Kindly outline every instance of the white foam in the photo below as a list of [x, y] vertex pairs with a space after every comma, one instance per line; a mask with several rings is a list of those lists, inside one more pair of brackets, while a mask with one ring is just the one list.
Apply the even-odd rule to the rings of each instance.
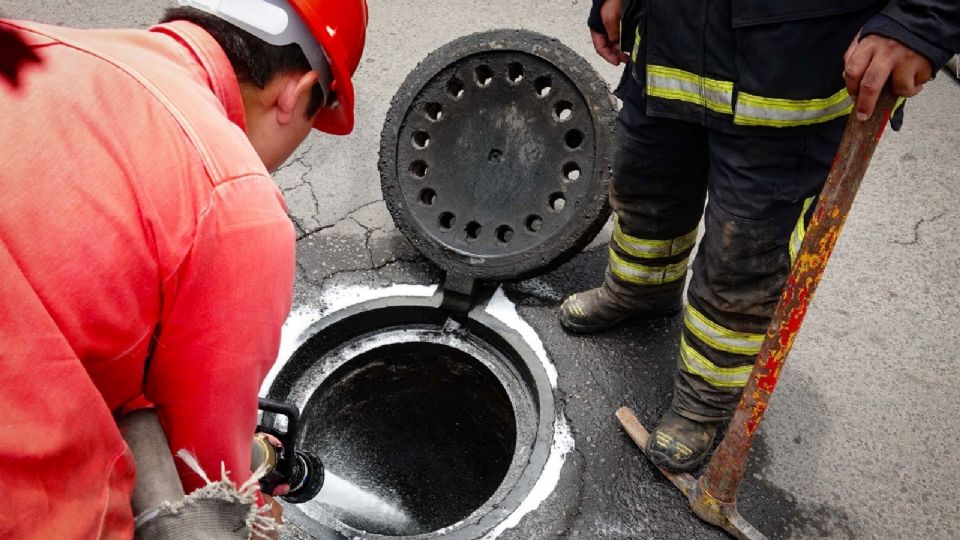
[[542, 472], [531, 491], [515, 511], [486, 535], [482, 540], [493, 540], [505, 531], [518, 525], [523, 517], [535, 510], [552, 494], [559, 482], [560, 476], [566, 457], [575, 448], [575, 443], [565, 419], [562, 414], [558, 414], [554, 422], [554, 437], [549, 456]]
[[[537, 509], [553, 492], [557, 486], [566, 457], [575, 448], [575, 443], [565, 418], [559, 411], [554, 420], [554, 434], [549, 456], [542, 472], [531, 491], [516, 509], [502, 522], [484, 536], [482, 540], [493, 540], [505, 531], [518, 525], [524, 516]], [[553, 388], [557, 386], [558, 376], [556, 368], [548, 356], [541, 339], [532, 327], [520, 317], [515, 305], [508, 299], [501, 286], [492, 297], [486, 308], [487, 313], [514, 329], [521, 335], [538, 357], [545, 370]]]
[[371, 300], [396, 296], [429, 297], [436, 293], [437, 285], [428, 286], [396, 284], [381, 288], [358, 286], [334, 287], [325, 292], [321, 299], [323, 309], [306, 306], [299, 306], [293, 309], [282, 327], [280, 345], [277, 360], [267, 374], [260, 389], [260, 396], [266, 396], [276, 376], [298, 348], [310, 337], [306, 332], [312, 325], [327, 315], [354, 305]]
[[496, 291], [486, 307], [486, 312], [499, 320], [519, 333], [528, 344], [538, 357], [546, 372], [552, 388], [557, 388], [558, 374], [556, 368], [549, 358], [540, 338], [534, 329], [524, 320], [520, 317], [515, 306], [506, 296], [501, 286]]
[[293, 354], [302, 344], [306, 337], [303, 333], [323, 316], [323, 312], [308, 306], [299, 306], [291, 311], [281, 330], [281, 337], [278, 358], [267, 374], [260, 388], [260, 396], [267, 396], [276, 376]]
[[361, 286], [333, 287], [323, 295], [322, 300], [325, 306], [324, 315], [343, 309], [362, 302], [389, 297], [429, 297], [436, 293], [437, 285], [426, 286], [403, 284], [396, 284], [385, 287], [375, 288]]

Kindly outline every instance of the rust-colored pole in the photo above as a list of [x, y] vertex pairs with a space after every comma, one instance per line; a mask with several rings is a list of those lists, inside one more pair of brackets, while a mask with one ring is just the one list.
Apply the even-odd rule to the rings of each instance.
[[896, 97], [885, 88], [878, 101], [876, 111], [870, 119], [860, 122], [851, 115], [815, 211], [769, 327], [750, 378], [723, 440], [716, 450], [700, 480], [703, 491], [709, 496], [723, 503], [733, 503], [745, 470], [753, 436], [763, 416], [799, 329], [880, 138], [896, 104]]

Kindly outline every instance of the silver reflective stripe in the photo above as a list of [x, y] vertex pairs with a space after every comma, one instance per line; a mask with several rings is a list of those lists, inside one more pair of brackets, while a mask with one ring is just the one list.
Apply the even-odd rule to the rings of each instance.
[[742, 92], [738, 92], [734, 124], [776, 127], [787, 127], [812, 124], [824, 122], [849, 114], [854, 105], [845, 88], [827, 98], [804, 100], [794, 100], [762, 97]]
[[655, 65], [647, 65], [647, 91], [648, 95], [665, 99], [678, 100], [708, 108], [717, 112], [728, 114], [733, 114], [733, 83], [700, 76], [693, 73], [678, 69]]
[[693, 247], [697, 237], [698, 228], [680, 237], [664, 240], [647, 240], [628, 235], [622, 231], [619, 222], [619, 218], [615, 217], [614, 231], [613, 238], [618, 247], [630, 255], [639, 258], [659, 258], [673, 256]]
[[668, 283], [683, 278], [686, 274], [688, 259], [673, 264], [662, 266], [649, 266], [626, 262], [611, 247], [609, 253], [609, 263], [611, 272], [618, 278], [629, 283], [644, 285], [652, 285]]
[[796, 225], [791, 235], [789, 246], [789, 251], [791, 266], [795, 261], [805, 236], [805, 232], [806, 224], [805, 217], [815, 197], [811, 197], [805, 200], [800, 216]]
[[699, 376], [711, 385], [718, 387], [744, 387], [748, 381], [754, 366], [750, 365], [733, 368], [721, 368], [714, 364], [687, 344], [682, 336], [680, 351], [685, 370], [689, 373]]
[[758, 354], [765, 336], [761, 334], [753, 334], [733, 331], [726, 328], [709, 319], [702, 313], [691, 306], [687, 305], [684, 318], [684, 324], [693, 335], [710, 348], [736, 354], [754, 356]]

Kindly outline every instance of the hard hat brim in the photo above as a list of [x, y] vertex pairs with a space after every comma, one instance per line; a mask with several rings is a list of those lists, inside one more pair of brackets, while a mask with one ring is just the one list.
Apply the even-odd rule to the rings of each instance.
[[349, 70], [345, 52], [334, 36], [330, 34], [331, 30], [324, 22], [323, 16], [308, 2], [291, 1], [290, 4], [307, 24], [312, 34], [320, 44], [328, 58], [333, 76], [333, 83], [337, 101], [337, 106], [332, 108], [326, 107], [320, 110], [316, 116], [313, 123], [314, 128], [324, 132], [336, 135], [345, 135], [353, 132], [354, 122], [354, 109], [355, 101], [352, 75]]

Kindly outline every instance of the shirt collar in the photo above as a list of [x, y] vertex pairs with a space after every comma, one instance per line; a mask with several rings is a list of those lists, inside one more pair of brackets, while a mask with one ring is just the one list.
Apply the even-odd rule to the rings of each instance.
[[206, 77], [208, 85], [223, 106], [228, 118], [246, 132], [246, 119], [239, 82], [226, 54], [214, 38], [200, 27], [192, 23], [184, 21], [174, 21], [150, 27], [150, 31], [169, 35], [189, 51], [199, 64]]

